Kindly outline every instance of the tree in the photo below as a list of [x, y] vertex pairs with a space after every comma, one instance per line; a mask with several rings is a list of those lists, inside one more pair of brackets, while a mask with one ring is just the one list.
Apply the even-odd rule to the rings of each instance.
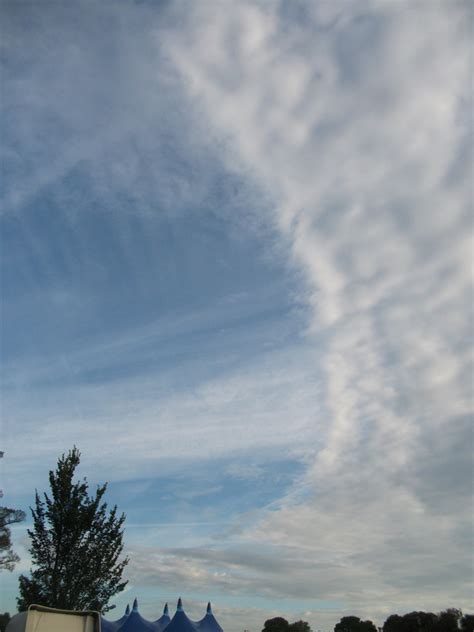
[[341, 618], [340, 622], [335, 625], [334, 632], [377, 632], [377, 629], [371, 620], [361, 621], [359, 617], [353, 616], [346, 616]]
[[261, 632], [288, 632], [289, 624], [287, 620], [282, 617], [276, 617], [265, 621], [263, 631]]
[[458, 632], [459, 628], [459, 622], [461, 621], [462, 615], [461, 610], [454, 608], [450, 608], [446, 610], [439, 613], [438, 617], [437, 628], [437, 632]]
[[311, 629], [307, 621], [299, 620], [295, 622], [290, 624], [288, 628], [288, 632], [311, 632]]
[[25, 514], [23, 511], [0, 506], [0, 570], [7, 570], [12, 571], [15, 565], [20, 559], [18, 555], [12, 550], [11, 533], [9, 525], [20, 522], [25, 519]]
[[58, 608], [80, 610], [89, 609], [105, 612], [111, 609], [107, 604], [112, 596], [122, 591], [128, 582], [122, 580], [122, 574], [129, 558], [122, 559], [124, 514], [118, 516], [116, 505], [109, 512], [103, 498], [107, 488], [107, 483], [98, 487], [94, 496], [89, 496], [87, 480], [73, 482], [75, 471], [80, 462], [80, 453], [75, 446], [68, 454], [59, 458], [56, 471], [49, 471], [50, 497], [45, 492], [43, 501], [36, 490], [35, 509], [30, 508], [33, 519], [33, 529], [27, 531], [31, 541], [30, 552], [35, 569], [30, 571], [30, 578], [22, 574], [19, 579], [20, 596], [17, 600], [19, 610], [25, 610], [32, 602]]
[[461, 619], [460, 624], [460, 625], [462, 632], [474, 632], [474, 614], [464, 614]]
[[[25, 513], [21, 510], [8, 508], [4, 506], [0, 506], [0, 570], [7, 570], [12, 571], [15, 565], [20, 559], [18, 555], [12, 550], [11, 533], [9, 525], [20, 522], [25, 519]], [[0, 450], [0, 459], [5, 454]], [[3, 493], [0, 489], [0, 498], [3, 497]]]
[[263, 631], [261, 632], [311, 632], [311, 628], [307, 622], [300, 620], [290, 624], [287, 620], [281, 617], [276, 617], [265, 621]]
[[403, 619], [407, 627], [407, 632], [437, 632], [438, 627], [438, 616], [432, 612], [414, 611], [403, 616]]
[[402, 616], [396, 615], [391, 615], [384, 624], [383, 628], [383, 632], [458, 632], [459, 628], [459, 624], [460, 620], [462, 630], [462, 611], [452, 608], [437, 614], [431, 612], [417, 611], [408, 613]]
[[400, 632], [403, 628], [403, 619], [399, 614], [393, 614], [388, 617], [383, 626], [383, 632]]

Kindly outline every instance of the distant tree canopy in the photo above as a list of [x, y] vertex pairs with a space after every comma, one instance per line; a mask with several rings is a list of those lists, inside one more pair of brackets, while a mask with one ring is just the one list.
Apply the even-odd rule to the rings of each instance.
[[[397, 614], [389, 615], [383, 626], [383, 632], [474, 632], [474, 614], [463, 614], [461, 610], [454, 608], [450, 608], [439, 613], [435, 613], [420, 611], [411, 612], [401, 616]], [[287, 620], [281, 617], [276, 617], [265, 621], [263, 632], [311, 632], [311, 628], [307, 622], [301, 620], [290, 624]], [[334, 632], [377, 632], [377, 628], [371, 620], [363, 621], [357, 616], [345, 616], [334, 626]]]
[[299, 620], [290, 624], [287, 620], [281, 617], [277, 617], [265, 621], [263, 631], [261, 632], [311, 632], [311, 629], [309, 625], [306, 621]]
[[474, 615], [463, 615], [460, 609], [451, 608], [437, 614], [430, 612], [417, 611], [411, 612], [401, 616], [395, 614], [390, 616], [385, 622], [383, 628], [383, 632], [459, 632], [460, 629], [464, 632], [474, 632]]
[[263, 631], [261, 632], [288, 632], [289, 622], [285, 619], [281, 617], [276, 617], [265, 621]]
[[461, 630], [464, 632], [474, 632], [474, 614], [466, 614], [462, 616], [460, 623]]
[[438, 617], [437, 628], [437, 632], [458, 632], [460, 622], [463, 616], [461, 610], [451, 608], [439, 613]]
[[49, 473], [51, 496], [44, 494], [44, 501], [36, 491], [35, 509], [31, 509], [33, 520], [33, 529], [28, 531], [31, 541], [30, 553], [35, 567], [30, 573], [30, 577], [20, 575], [20, 596], [17, 600], [19, 610], [26, 610], [33, 602], [57, 608], [78, 610], [89, 609], [105, 612], [111, 609], [107, 605], [111, 597], [124, 589], [127, 583], [121, 579], [123, 570], [129, 559], [122, 559], [124, 514], [117, 516], [117, 506], [107, 511], [107, 504], [103, 500], [107, 484], [98, 487], [94, 496], [89, 496], [86, 478], [78, 482], [73, 481], [75, 470], [80, 462], [80, 452], [74, 447], [70, 452], [59, 459], [56, 470]]
[[306, 621], [299, 620], [295, 622], [290, 624], [288, 628], [289, 632], [311, 632], [311, 629], [309, 625]]
[[399, 615], [391, 615], [385, 622], [383, 628], [383, 632], [433, 632], [435, 631], [438, 618], [436, 614], [422, 611], [414, 611], [401, 616]]
[[345, 616], [341, 618], [340, 622], [336, 624], [334, 628], [334, 632], [377, 632], [377, 629], [373, 622], [369, 620], [363, 621], [357, 616]]

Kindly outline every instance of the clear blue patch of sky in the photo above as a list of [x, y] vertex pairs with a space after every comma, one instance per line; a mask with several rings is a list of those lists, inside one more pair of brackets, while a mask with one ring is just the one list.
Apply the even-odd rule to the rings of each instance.
[[[109, 500], [127, 513], [127, 522], [131, 525], [130, 529], [146, 529], [148, 524], [153, 531], [161, 522], [164, 527], [175, 524], [178, 529], [181, 522], [184, 528], [188, 524], [202, 522], [205, 532], [222, 530], [222, 525], [233, 520], [236, 515], [245, 513], [267, 505], [281, 497], [299, 474], [303, 474], [304, 465], [295, 459], [278, 460], [257, 464], [253, 461], [224, 459], [211, 462], [196, 463], [192, 465], [192, 477], [187, 469], [184, 473], [127, 482], [111, 482], [108, 492]], [[140, 534], [130, 534], [134, 538], [140, 538]], [[234, 465], [239, 469], [233, 470]], [[213, 521], [216, 526], [212, 528]]]
[[[176, 340], [171, 337], [168, 342], [179, 355], [179, 343], [188, 350], [210, 336], [231, 329], [235, 332], [270, 321], [276, 321], [294, 316], [297, 278], [272, 258], [265, 242], [201, 208], [170, 218], [165, 214], [143, 215], [134, 212], [114, 214], [93, 210], [72, 219], [67, 210], [53, 205], [46, 198], [23, 210], [20, 216], [10, 215], [3, 218], [2, 234], [3, 348], [5, 363], [18, 356], [52, 355], [58, 350], [65, 352], [128, 330], [141, 328], [166, 317], [175, 319], [208, 309], [215, 311], [206, 323]], [[160, 352], [165, 353], [166, 341], [161, 340]], [[92, 371], [84, 379], [94, 379]]]

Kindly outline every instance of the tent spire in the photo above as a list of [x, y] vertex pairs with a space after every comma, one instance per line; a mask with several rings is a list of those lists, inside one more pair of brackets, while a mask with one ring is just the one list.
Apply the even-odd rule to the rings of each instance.
[[130, 613], [130, 606], [128, 603], [125, 610], [125, 613], [124, 613], [127, 617]]
[[210, 615], [212, 614], [211, 602], [208, 602], [207, 607], [207, 614]]
[[182, 601], [181, 597], [179, 597], [177, 605], [177, 611], [181, 611], [185, 610], [183, 608]]
[[163, 614], [168, 616], [169, 614], [168, 603], [166, 603], [163, 611]]
[[137, 612], [138, 610], [138, 603], [137, 598], [135, 598], [133, 604], [133, 612]]

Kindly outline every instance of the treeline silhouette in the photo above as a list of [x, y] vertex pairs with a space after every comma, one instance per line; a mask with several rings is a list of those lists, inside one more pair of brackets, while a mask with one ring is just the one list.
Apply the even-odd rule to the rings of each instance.
[[[474, 614], [463, 614], [461, 610], [454, 608], [450, 608], [438, 613], [415, 611], [403, 615], [393, 614], [389, 616], [381, 628], [382, 632], [474, 632]], [[312, 632], [309, 624], [305, 621], [298, 621], [290, 623], [282, 617], [277, 617], [265, 621], [262, 632]], [[345, 616], [334, 626], [334, 632], [379, 632], [373, 621], [368, 620], [362, 621], [358, 616]]]
[[383, 632], [474, 632], [474, 614], [463, 614], [461, 610], [455, 608], [451, 608], [444, 611], [437, 613], [418, 611], [411, 612], [401, 616], [396, 614], [390, 615], [385, 622], [383, 626]]

